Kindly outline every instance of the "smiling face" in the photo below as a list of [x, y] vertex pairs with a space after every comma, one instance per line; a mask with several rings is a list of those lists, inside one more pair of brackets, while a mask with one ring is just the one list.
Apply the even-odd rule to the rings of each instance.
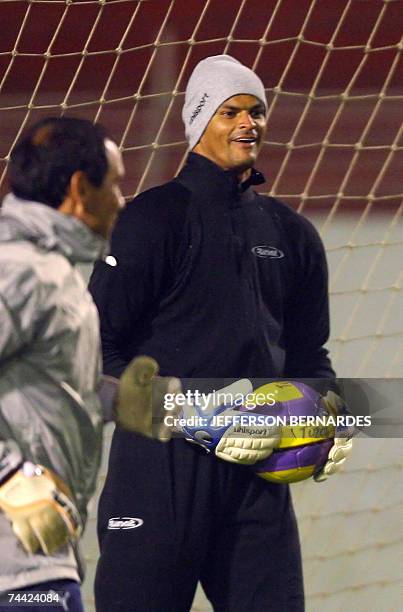
[[239, 171], [240, 178], [254, 165], [261, 147], [266, 130], [266, 116], [264, 104], [252, 95], [241, 94], [231, 97], [220, 106], [210, 121], [199, 142], [193, 150], [197, 153], [206, 157], [225, 170], [233, 169]]

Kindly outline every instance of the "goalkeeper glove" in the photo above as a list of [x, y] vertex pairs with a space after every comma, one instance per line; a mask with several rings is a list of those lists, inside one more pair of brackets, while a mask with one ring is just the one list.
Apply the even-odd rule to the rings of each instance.
[[[225, 396], [231, 398], [240, 397], [246, 397], [253, 389], [251, 382], [247, 379], [241, 379], [211, 395], [205, 408], [191, 404], [185, 404], [181, 416], [187, 422], [181, 429], [188, 441], [201, 446], [221, 459], [234, 463], [250, 465], [267, 458], [280, 441], [280, 427], [273, 427], [249, 424], [251, 414], [236, 409], [233, 402], [228, 405], [219, 403], [219, 398]], [[198, 419], [201, 424], [191, 424]]]
[[[334, 439], [334, 443], [329, 452], [327, 461], [318, 473], [313, 477], [316, 482], [325, 481], [331, 475], [338, 472], [351, 452], [353, 444], [353, 428], [349, 427], [337, 427]], [[332, 391], [328, 391], [328, 393], [322, 398], [328, 410], [330, 415], [334, 416], [341, 415], [346, 416], [351, 414], [343, 400], [337, 394]]]
[[146, 436], [156, 438], [161, 441], [168, 441], [171, 436], [171, 429], [165, 425], [164, 420], [165, 413], [164, 400], [165, 394], [175, 394], [181, 392], [181, 384], [178, 378], [170, 377], [156, 377], [159, 369], [158, 363], [150, 357], [141, 356], [133, 359], [124, 371], [119, 382], [116, 402], [114, 408], [115, 419], [117, 424], [127, 431], [140, 433]]
[[71, 540], [77, 540], [81, 533], [82, 526], [79, 514], [73, 502], [68, 488], [63, 481], [48, 469], [30, 462], [25, 462], [20, 469], [0, 485], [0, 508], [11, 522], [13, 531], [28, 553], [42, 552], [46, 555], [51, 555]]

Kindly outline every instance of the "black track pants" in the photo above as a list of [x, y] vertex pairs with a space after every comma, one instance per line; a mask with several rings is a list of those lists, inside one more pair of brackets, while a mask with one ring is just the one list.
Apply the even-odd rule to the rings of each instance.
[[216, 612], [300, 612], [304, 610], [302, 575], [298, 534], [288, 486], [268, 483], [252, 475], [250, 468], [234, 465], [206, 454], [180, 438], [163, 444], [117, 430], [114, 435], [107, 480], [100, 500], [98, 529], [101, 553], [96, 576], [96, 604], [98, 612], [187, 612], [191, 607], [198, 579], [202, 585]]

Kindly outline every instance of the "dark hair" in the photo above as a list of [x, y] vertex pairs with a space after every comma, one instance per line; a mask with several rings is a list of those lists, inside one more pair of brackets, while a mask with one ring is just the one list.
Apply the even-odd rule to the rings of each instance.
[[77, 171], [83, 171], [93, 186], [101, 186], [108, 168], [108, 161], [106, 155], [104, 142], [105, 132], [101, 126], [92, 124], [89, 120], [68, 117], [56, 118], [51, 117], [42, 120], [31, 127], [23, 136], [12, 151], [8, 168], [11, 191], [17, 196], [24, 199], [33, 200], [57, 208], [61, 205], [67, 193], [71, 177]]

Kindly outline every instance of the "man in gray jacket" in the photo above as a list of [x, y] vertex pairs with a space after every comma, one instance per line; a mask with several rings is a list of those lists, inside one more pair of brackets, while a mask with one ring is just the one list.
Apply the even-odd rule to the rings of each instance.
[[[44, 604], [43, 593], [59, 589], [67, 594], [68, 611], [82, 611], [79, 583], [83, 571], [77, 541], [86, 522], [88, 501], [94, 492], [101, 451], [103, 415], [98, 395], [101, 367], [98, 314], [76, 264], [92, 262], [104, 253], [110, 231], [123, 201], [119, 185], [124, 170], [121, 155], [115, 143], [107, 138], [100, 127], [78, 118], [44, 119], [32, 127], [12, 152], [9, 169], [11, 193], [4, 198], [0, 219], [0, 589], [3, 594], [0, 605], [29, 601]], [[119, 425], [150, 435], [150, 381], [157, 369], [156, 362], [146, 359], [125, 375], [134, 377], [129, 397], [136, 405], [131, 413], [121, 393], [116, 408]], [[26, 599], [9, 592], [25, 589]], [[54, 609], [60, 610], [60, 602], [55, 594]]]

